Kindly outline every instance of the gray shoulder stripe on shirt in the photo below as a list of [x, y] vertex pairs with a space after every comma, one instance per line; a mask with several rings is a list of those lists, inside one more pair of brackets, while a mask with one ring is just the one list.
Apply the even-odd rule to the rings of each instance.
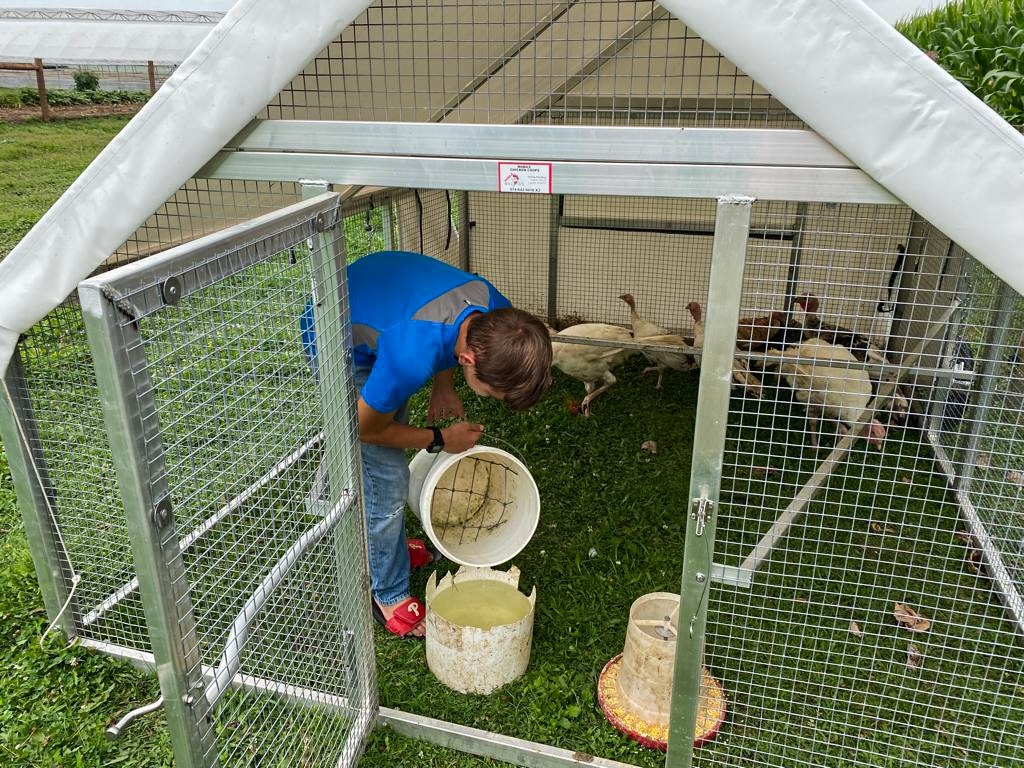
[[473, 305], [485, 307], [489, 306], [489, 288], [483, 281], [475, 280], [460, 285], [437, 297], [421, 307], [414, 315], [412, 319], [434, 322], [451, 323], [469, 305]]

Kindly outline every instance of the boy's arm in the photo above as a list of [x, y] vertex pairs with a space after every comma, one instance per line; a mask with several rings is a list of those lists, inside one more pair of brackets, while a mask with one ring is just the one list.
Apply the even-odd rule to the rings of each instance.
[[429, 422], [435, 422], [440, 419], [448, 417], [455, 417], [460, 418], [465, 416], [464, 408], [455, 390], [454, 379], [455, 367], [441, 371], [434, 375], [432, 384], [427, 415]]
[[[393, 421], [394, 412], [385, 414], [375, 411], [361, 397], [357, 406], [361, 441], [370, 444], [399, 448], [424, 449], [433, 441], [433, 433], [431, 429], [412, 426]], [[483, 433], [483, 425], [466, 422], [458, 422], [441, 430], [445, 442], [444, 451], [450, 453], [459, 453], [475, 445]]]

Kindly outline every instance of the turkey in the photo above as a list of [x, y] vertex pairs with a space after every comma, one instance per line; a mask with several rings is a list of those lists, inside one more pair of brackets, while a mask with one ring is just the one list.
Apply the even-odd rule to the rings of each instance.
[[556, 333], [552, 330], [553, 365], [564, 373], [583, 382], [587, 393], [580, 405], [580, 413], [589, 417], [592, 401], [618, 381], [610, 370], [624, 361], [637, 350], [601, 345], [591, 345], [580, 343], [558, 343], [557, 338], [578, 337], [615, 341], [634, 341], [630, 330], [620, 326], [602, 323], [580, 323]]
[[764, 351], [780, 337], [787, 329], [787, 315], [783, 312], [775, 311], [766, 316], [751, 318], [740, 318], [737, 327], [737, 348], [743, 351]]
[[[867, 372], [858, 366], [857, 358], [844, 346], [829, 343], [819, 338], [811, 338], [797, 346], [782, 351], [768, 350], [767, 354], [775, 359], [766, 362], [766, 366], [777, 365], [782, 375], [793, 389], [796, 398], [807, 405], [807, 417], [810, 424], [810, 442], [816, 447], [820, 418], [826, 416], [838, 420], [840, 431], [844, 434], [852, 428], [872, 398], [872, 385]], [[877, 419], [871, 418], [866, 437], [871, 445], [879, 447], [887, 431]], [[811, 359], [815, 362], [798, 362], [799, 358]]]
[[[760, 399], [763, 393], [763, 386], [761, 380], [751, 372], [745, 362], [734, 358], [732, 365], [732, 381], [741, 386], [754, 397]], [[688, 304], [687, 308], [690, 313], [694, 323], [694, 347], [702, 349], [704, 342], [704, 325], [702, 319], [702, 308], [699, 302], [693, 301]], [[700, 359], [698, 354], [696, 357], [699, 365]]]
[[665, 346], [678, 347], [680, 351], [644, 350], [643, 353], [648, 360], [655, 364], [644, 369], [644, 375], [652, 371], [657, 371], [658, 377], [655, 388], [660, 390], [665, 368], [677, 370], [690, 370], [697, 366], [696, 360], [692, 354], [693, 350], [680, 335], [674, 334], [641, 316], [638, 312], [634, 296], [628, 292], [618, 296], [629, 306], [631, 323], [634, 338], [638, 341]]
[[805, 294], [795, 298], [794, 303], [800, 308], [795, 313], [795, 319], [802, 324], [808, 336], [817, 337], [828, 343], [842, 346], [849, 350], [858, 360], [885, 364], [886, 358], [881, 348], [865, 336], [845, 327], [826, 323], [817, 314], [820, 305], [817, 297], [813, 294]]
[[[794, 319], [802, 323], [807, 337], [817, 337], [828, 343], [841, 346], [849, 350], [858, 361], [885, 364], [889, 362], [884, 351], [867, 337], [843, 326], [824, 323], [817, 313], [820, 305], [817, 296], [808, 293], [795, 298], [794, 303], [800, 308], [794, 312]], [[893, 391], [891, 404], [888, 412], [894, 422], [901, 424], [905, 422], [909, 409], [909, 402], [902, 387], [897, 385]], [[873, 391], [877, 392], [881, 380], [877, 373], [869, 373], [872, 383]]]

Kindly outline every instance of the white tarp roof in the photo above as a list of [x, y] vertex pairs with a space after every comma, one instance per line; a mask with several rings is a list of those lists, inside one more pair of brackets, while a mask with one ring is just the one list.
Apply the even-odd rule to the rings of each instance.
[[[662, 0], [662, 4], [884, 186], [938, 227], [1018, 291], [1024, 291], [1024, 260], [1018, 257], [1024, 238], [1024, 219], [1019, 209], [1024, 196], [1024, 138], [859, 0]], [[363, 0], [304, 0], [302, 13], [295, 13], [291, 3], [241, 0], [147, 104], [0, 264], [0, 370], [5, 369], [19, 334], [45, 316], [167, 200], [369, 4]]]

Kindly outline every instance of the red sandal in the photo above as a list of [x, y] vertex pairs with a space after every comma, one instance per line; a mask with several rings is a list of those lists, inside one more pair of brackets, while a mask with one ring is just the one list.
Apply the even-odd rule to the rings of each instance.
[[429, 565], [437, 559], [437, 555], [426, 544], [423, 540], [417, 539], [407, 539], [407, 546], [410, 562], [410, 569], [412, 570]]
[[400, 638], [424, 639], [423, 636], [409, 635], [411, 631], [426, 618], [426, 606], [415, 597], [409, 597], [399, 603], [390, 619], [385, 620], [382, 610], [372, 599], [371, 604], [374, 619], [390, 633]]

